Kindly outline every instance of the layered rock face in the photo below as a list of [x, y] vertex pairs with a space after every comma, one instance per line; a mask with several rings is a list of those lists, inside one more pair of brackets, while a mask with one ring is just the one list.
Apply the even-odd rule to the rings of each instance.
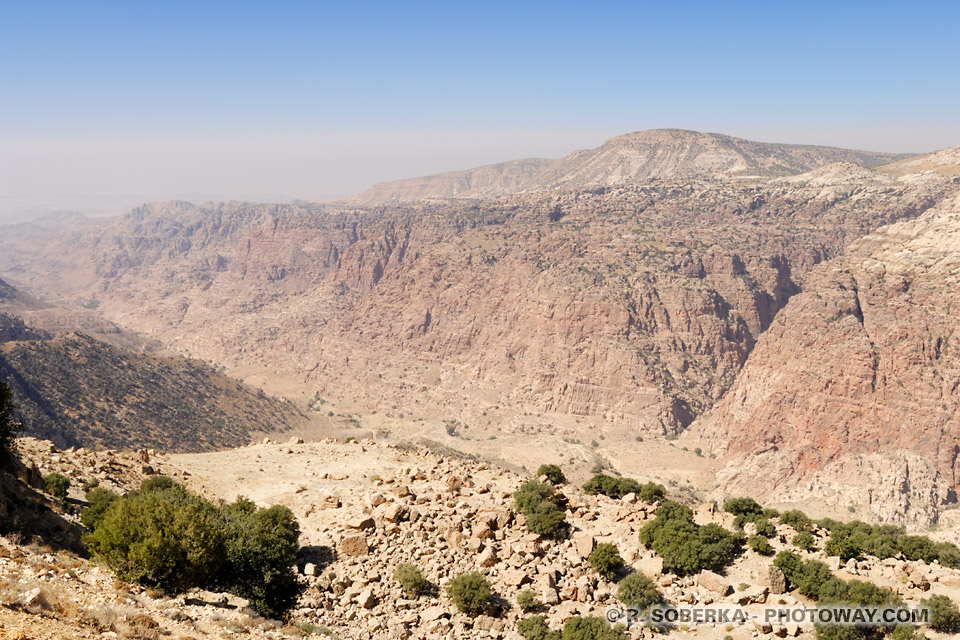
[[953, 197], [916, 219], [889, 225], [853, 244], [844, 256], [817, 268], [759, 341], [730, 392], [691, 431], [712, 450], [731, 458], [720, 479], [725, 490], [787, 501], [822, 498], [839, 505], [866, 505], [885, 520], [931, 522], [943, 507], [956, 503], [960, 482], [960, 347], [957, 342], [960, 313], [960, 198]]

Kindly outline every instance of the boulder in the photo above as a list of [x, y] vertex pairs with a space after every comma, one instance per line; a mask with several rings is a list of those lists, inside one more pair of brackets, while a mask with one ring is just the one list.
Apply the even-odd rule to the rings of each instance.
[[768, 587], [771, 594], [782, 594], [786, 592], [786, 579], [781, 569], [774, 566], [769, 566], [760, 571], [759, 580], [759, 584]]
[[347, 556], [361, 556], [366, 555], [369, 551], [369, 547], [367, 539], [364, 535], [352, 535], [346, 537], [341, 540], [338, 549], [340, 554]]
[[697, 577], [697, 585], [705, 589], [722, 597], [727, 595], [732, 591], [732, 587], [728, 584], [722, 576], [707, 570], [703, 570]]

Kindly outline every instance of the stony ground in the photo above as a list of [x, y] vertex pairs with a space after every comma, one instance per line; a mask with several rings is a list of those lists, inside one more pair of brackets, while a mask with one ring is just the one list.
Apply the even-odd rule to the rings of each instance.
[[[303, 548], [298, 568], [310, 587], [287, 626], [255, 617], [236, 598], [201, 592], [173, 599], [115, 581], [106, 570], [72, 554], [6, 538], [0, 544], [0, 638], [297, 637], [304, 629], [345, 638], [516, 638], [517, 596], [522, 589], [533, 588], [552, 627], [575, 615], [602, 615], [615, 604], [616, 585], [598, 576], [584, 559], [598, 542], [614, 542], [631, 569], [644, 572], [660, 584], [666, 598], [676, 604], [722, 604], [757, 612], [766, 604], [810, 604], [801, 597], [783, 593], [782, 575], [770, 570], [770, 559], [748, 551], [722, 577], [711, 574], [682, 578], [663, 573], [661, 560], [638, 544], [637, 533], [656, 508], [629, 496], [621, 500], [586, 495], [569, 485], [571, 538], [561, 541], [540, 540], [511, 509], [511, 494], [526, 477], [496, 467], [374, 441], [303, 443], [296, 439], [286, 443], [262, 443], [219, 453], [179, 455], [83, 450], [57, 451], [48, 443], [24, 440], [24, 456], [43, 472], [58, 471], [75, 479], [72, 497], [80, 499], [82, 483], [95, 476], [103, 486], [124, 490], [137, 486], [145, 474], [169, 474], [211, 498], [231, 499], [243, 494], [262, 504], [288, 504], [301, 522]], [[934, 592], [960, 599], [960, 572], [898, 560], [840, 564], [820, 553], [839, 577], [867, 579], [895, 590], [912, 604]], [[500, 613], [471, 618], [458, 613], [444, 590], [452, 577], [476, 569], [492, 582]], [[812, 630], [794, 626], [704, 625], [673, 630], [670, 637], [691, 638], [812, 636]], [[432, 593], [413, 599], [405, 597], [391, 575], [400, 561], [418, 565], [433, 586]], [[732, 524], [709, 504], [696, 508], [697, 521]], [[771, 542], [776, 550], [785, 548], [794, 530], [782, 525]], [[635, 628], [632, 637], [651, 637], [651, 631]]]

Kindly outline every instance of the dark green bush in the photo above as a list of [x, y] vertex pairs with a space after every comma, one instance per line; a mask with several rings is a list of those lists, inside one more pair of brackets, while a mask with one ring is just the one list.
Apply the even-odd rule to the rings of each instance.
[[135, 492], [109, 506], [94, 531], [86, 535], [84, 539], [90, 551], [102, 558], [121, 579], [174, 593], [178, 593], [208, 583], [223, 563], [224, 539], [219, 515], [213, 505], [179, 487], [159, 491]]
[[775, 527], [771, 521], [765, 517], [761, 517], [754, 522], [756, 529], [756, 534], [764, 537], [769, 538], [775, 535], [776, 531]]
[[455, 577], [448, 587], [448, 593], [455, 604], [461, 612], [470, 615], [478, 615], [485, 611], [490, 601], [492, 594], [490, 583], [479, 573], [473, 572]]
[[539, 466], [536, 472], [536, 476], [539, 477], [546, 476], [549, 481], [555, 485], [565, 484], [567, 481], [560, 467], [554, 464], [544, 464]]
[[565, 498], [557, 492], [555, 486], [547, 482], [532, 479], [526, 481], [514, 494], [515, 508], [527, 516], [527, 526], [530, 531], [551, 538], [558, 538], [562, 536], [566, 517], [565, 507], [566, 503]]
[[287, 506], [278, 505], [259, 509], [251, 500], [241, 497], [236, 502], [221, 506], [220, 514], [225, 553], [224, 562], [212, 581], [216, 588], [248, 599], [255, 610], [265, 617], [278, 618], [294, 606], [305, 588], [294, 568], [299, 547], [300, 527], [291, 510]]
[[[893, 592], [870, 583], [855, 580], [847, 582], [833, 577], [821, 586], [818, 598], [820, 605], [882, 606], [898, 606], [903, 604], [900, 598]], [[858, 627], [816, 624], [815, 627], [817, 640], [880, 640], [889, 629], [881, 626], [862, 626]]]
[[0, 381], [0, 471], [12, 469], [17, 459], [16, 452], [16, 438], [21, 429], [21, 425], [14, 418], [15, 407], [12, 394], [6, 383]]
[[759, 535], [754, 535], [749, 537], [747, 541], [748, 545], [752, 550], [761, 555], [768, 556], [773, 555], [774, 550], [768, 541], [766, 537]]
[[121, 497], [115, 493], [107, 489], [99, 487], [94, 487], [85, 493], [85, 498], [90, 506], [83, 510], [80, 515], [81, 522], [91, 531], [95, 529], [102, 520], [109, 507]]
[[664, 563], [664, 569], [682, 575], [696, 573], [704, 569], [718, 571], [729, 565], [742, 550], [742, 539], [714, 524], [699, 526], [693, 522], [692, 511], [686, 506], [670, 501], [664, 501], [658, 509], [654, 520], [646, 524], [640, 531], [640, 542], [660, 555]]
[[399, 563], [396, 568], [393, 575], [394, 579], [400, 584], [402, 590], [408, 597], [415, 598], [425, 589], [428, 583], [419, 568], [409, 563]]
[[790, 526], [798, 532], [802, 532], [811, 531], [813, 526], [813, 522], [804, 512], [797, 510], [789, 510], [779, 515], [779, 523]]
[[890, 636], [891, 640], [925, 640], [923, 636], [916, 628], [904, 625], [901, 625], [894, 628], [894, 629]]
[[619, 582], [617, 593], [617, 599], [626, 606], [644, 611], [650, 607], [662, 601], [662, 594], [656, 584], [645, 575], [637, 571], [628, 575]]
[[599, 573], [608, 580], [615, 581], [619, 571], [624, 567], [624, 562], [619, 553], [616, 545], [609, 543], [601, 543], [593, 550], [588, 559], [589, 563], [593, 569]]
[[517, 628], [519, 634], [526, 640], [561, 640], [561, 633], [550, 629], [547, 625], [544, 616], [540, 615], [527, 618], [519, 621]]
[[68, 496], [68, 492], [71, 485], [71, 480], [67, 477], [59, 473], [54, 472], [43, 476], [44, 489], [46, 493], [56, 498], [61, 502], [66, 503]]
[[84, 539], [90, 551], [107, 563], [119, 578], [172, 593], [178, 593], [196, 587], [226, 591], [247, 599], [262, 616], [279, 617], [294, 606], [304, 588], [293, 567], [299, 546], [299, 526], [288, 507], [259, 508], [249, 500], [240, 497], [235, 503], [216, 506], [168, 478], [151, 478], [125, 497], [118, 498], [95, 488], [90, 492], [91, 506], [84, 515], [94, 528]]
[[955, 603], [948, 597], [944, 595], [934, 595], [923, 601], [923, 605], [929, 608], [930, 612], [930, 622], [929, 626], [936, 631], [943, 633], [948, 633], [952, 634], [960, 632], [960, 611]]
[[624, 632], [618, 628], [613, 628], [602, 618], [593, 616], [581, 617], [577, 616], [569, 619], [565, 624], [562, 634], [562, 640], [622, 640], [626, 638]]
[[832, 520], [824, 520], [819, 523], [830, 530], [830, 537], [824, 549], [828, 555], [838, 556], [844, 561], [853, 558], [860, 558], [868, 554], [884, 559], [902, 554], [905, 559], [930, 563], [938, 559], [941, 565], [952, 568], [960, 568], [960, 548], [953, 544], [945, 542], [937, 543], [924, 536], [906, 534], [904, 528], [888, 525], [872, 525], [859, 521], [843, 523]]
[[541, 608], [542, 605], [534, 593], [531, 589], [525, 589], [519, 593], [516, 600], [517, 604], [521, 611], [527, 613], [535, 611]]
[[723, 506], [723, 510], [735, 515], [756, 516], [763, 516], [763, 509], [753, 498], [745, 497], [727, 499]]
[[666, 492], [665, 486], [651, 482], [642, 484], [630, 478], [616, 478], [602, 473], [598, 473], [583, 485], [584, 492], [592, 495], [601, 494], [618, 499], [629, 493], [634, 493], [644, 502], [652, 503], [663, 499]]
[[833, 577], [829, 567], [823, 563], [815, 560], [803, 560], [798, 554], [788, 551], [781, 551], [776, 555], [773, 564], [783, 571], [789, 588], [797, 590], [805, 596], [816, 599], [820, 597], [820, 589]]
[[815, 550], [816, 548], [814, 537], [809, 531], [801, 531], [794, 536], [791, 541], [792, 545], [802, 550], [810, 552]]

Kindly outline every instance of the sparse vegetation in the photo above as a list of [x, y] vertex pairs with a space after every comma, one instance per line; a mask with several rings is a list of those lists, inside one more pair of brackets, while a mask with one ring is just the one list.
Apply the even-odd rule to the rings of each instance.
[[907, 535], [902, 527], [887, 525], [872, 525], [859, 521], [844, 523], [828, 519], [819, 522], [830, 531], [830, 536], [824, 548], [827, 555], [839, 556], [844, 562], [852, 558], [861, 558], [867, 554], [883, 559], [889, 558], [901, 554], [908, 560], [930, 563], [936, 560], [942, 565], [951, 568], [960, 568], [960, 548], [950, 542], [935, 542], [926, 536], [914, 535]]
[[528, 613], [541, 609], [542, 604], [531, 589], [525, 589], [519, 593], [516, 600], [518, 606], [523, 613]]
[[545, 617], [541, 615], [526, 618], [518, 622], [517, 632], [526, 640], [561, 640], [561, 634], [559, 631], [551, 630], [546, 623]]
[[765, 556], [773, 555], [774, 551], [773, 547], [771, 546], [766, 537], [759, 535], [754, 535], [749, 537], [747, 542], [749, 547], [758, 554]]
[[666, 488], [662, 485], [651, 482], [642, 484], [630, 478], [617, 478], [602, 473], [598, 473], [583, 485], [583, 490], [589, 494], [601, 494], [614, 498], [620, 498], [629, 493], [635, 493], [642, 501], [653, 503], [663, 499], [666, 493]]
[[564, 625], [562, 636], [562, 640], [622, 640], [626, 637], [622, 629], [611, 627], [603, 618], [592, 616], [581, 617], [577, 616], [568, 620]]
[[793, 527], [798, 533], [811, 531], [813, 527], [813, 522], [804, 512], [797, 510], [789, 510], [779, 515], [779, 523]]
[[742, 538], [731, 533], [716, 524], [698, 525], [693, 522], [692, 511], [684, 505], [670, 501], [664, 501], [657, 510], [655, 519], [647, 524], [640, 530], [640, 542], [658, 553], [663, 560], [665, 570], [675, 572], [679, 575], [687, 575], [706, 569], [718, 571], [729, 565], [742, 550]]
[[618, 573], [624, 566], [624, 562], [620, 555], [616, 545], [609, 543], [601, 543], [593, 550], [588, 559], [589, 563], [594, 570], [608, 580], [614, 581], [617, 579]]
[[951, 634], [960, 633], [960, 610], [956, 604], [947, 596], [938, 594], [924, 600], [923, 604], [930, 609], [930, 627], [938, 632]]
[[792, 538], [791, 543], [793, 546], [805, 551], [814, 551], [816, 548], [814, 537], [809, 531], [801, 531]]
[[448, 593], [456, 606], [462, 612], [469, 615], [478, 615], [484, 612], [489, 604], [492, 594], [490, 583], [479, 573], [473, 572], [455, 577], [448, 587]]

